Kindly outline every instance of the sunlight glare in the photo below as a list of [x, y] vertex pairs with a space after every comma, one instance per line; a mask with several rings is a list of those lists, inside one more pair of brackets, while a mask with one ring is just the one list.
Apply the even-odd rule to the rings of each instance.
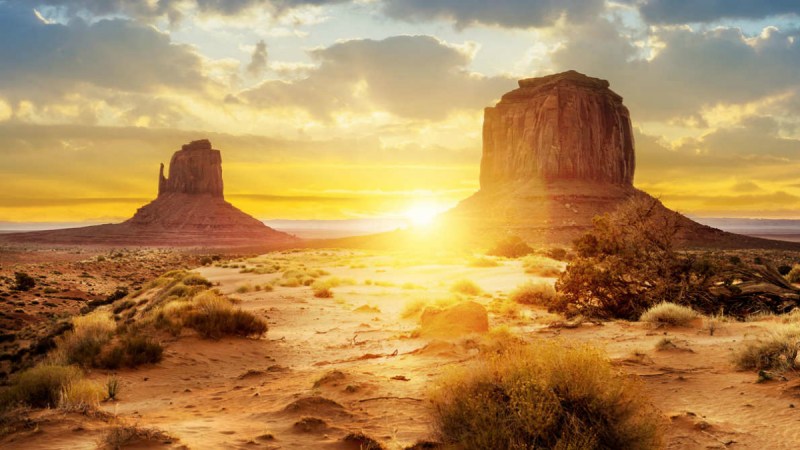
[[404, 214], [405, 218], [409, 221], [411, 225], [419, 227], [430, 225], [434, 220], [440, 211], [433, 204], [419, 203], [411, 206]]

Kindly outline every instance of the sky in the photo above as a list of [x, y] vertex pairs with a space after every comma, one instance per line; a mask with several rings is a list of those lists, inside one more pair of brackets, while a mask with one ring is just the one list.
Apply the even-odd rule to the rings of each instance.
[[492, 106], [521, 79], [572, 69], [608, 80], [632, 113], [637, 155], [636, 186], [660, 198], [667, 206], [693, 216], [800, 218], [800, 2], [794, 0], [269, 0], [0, 0], [0, 222], [104, 222], [124, 220], [156, 195], [158, 167], [186, 142], [207, 137], [222, 152], [226, 199], [260, 219], [356, 219], [390, 217], [422, 209], [444, 210], [478, 190], [483, 107]]

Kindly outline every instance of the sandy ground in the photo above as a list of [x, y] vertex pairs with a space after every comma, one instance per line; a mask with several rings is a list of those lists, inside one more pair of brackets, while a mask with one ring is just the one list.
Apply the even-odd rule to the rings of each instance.
[[[470, 268], [463, 258], [438, 259], [430, 262], [346, 251], [310, 251], [267, 255], [249, 260], [247, 268], [279, 258], [330, 272], [330, 276], [352, 279], [355, 284], [333, 288], [334, 298], [315, 298], [310, 287], [277, 287], [271, 292], [236, 293], [239, 286], [267, 283], [281, 274], [240, 273], [241, 267], [205, 267], [196, 270], [219, 286], [221, 291], [241, 299], [241, 307], [268, 318], [270, 329], [265, 338], [205, 340], [187, 334], [168, 343], [164, 361], [156, 366], [118, 372], [122, 385], [118, 402], [103, 404], [103, 409], [126, 423], [162, 429], [180, 440], [165, 446], [208, 449], [227, 448], [337, 449], [360, 448], [341, 439], [348, 433], [362, 431], [390, 448], [401, 448], [431, 437], [425, 393], [448, 368], [466, 364], [477, 354], [467, 335], [444, 340], [416, 337], [417, 319], [401, 319], [401, 313], [408, 302], [452, 297], [449, 286], [461, 279], [470, 279], [486, 292], [471, 299], [484, 305], [503, 300], [512, 289], [533, 277], [526, 274], [518, 261], [503, 261], [498, 267]], [[700, 320], [689, 328], [653, 329], [641, 323], [615, 322], [588, 324], [572, 329], [548, 327], [559, 318], [537, 308], [523, 307], [517, 317], [490, 312], [490, 327], [507, 326], [526, 339], [560, 339], [568, 342], [587, 341], [605, 348], [620, 371], [641, 377], [652, 400], [663, 413], [669, 449], [796, 449], [800, 438], [800, 381], [793, 372], [771, 382], [757, 383], [756, 373], [735, 371], [730, 361], [733, 350], [744, 340], [766, 332], [775, 322], [722, 323], [712, 336]], [[38, 422], [35, 428], [5, 437], [0, 446], [7, 449], [96, 448], [108, 423], [74, 414], [46, 411], [32, 414]], [[667, 336], [676, 346], [658, 351], [655, 344]], [[109, 374], [96, 370], [90, 376], [102, 383]]]

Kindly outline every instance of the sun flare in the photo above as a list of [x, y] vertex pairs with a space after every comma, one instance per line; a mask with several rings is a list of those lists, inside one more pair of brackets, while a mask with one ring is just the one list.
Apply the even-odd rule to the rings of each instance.
[[422, 227], [430, 225], [441, 211], [435, 205], [427, 203], [419, 203], [413, 205], [407, 210], [405, 211], [404, 216], [412, 226], [418, 227]]

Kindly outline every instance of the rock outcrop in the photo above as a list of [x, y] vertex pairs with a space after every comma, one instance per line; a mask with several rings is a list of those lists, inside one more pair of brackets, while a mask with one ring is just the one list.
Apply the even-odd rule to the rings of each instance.
[[236, 208], [224, 199], [223, 188], [221, 152], [212, 148], [209, 140], [198, 140], [184, 146], [172, 155], [168, 177], [164, 177], [164, 164], [160, 166], [157, 198], [139, 209], [131, 219], [119, 224], [110, 224], [63, 230], [56, 230], [4, 235], [5, 240], [20, 242], [75, 245], [142, 246], [269, 248], [290, 246], [298, 241], [295, 237], [268, 227], [258, 220]]
[[632, 186], [635, 162], [633, 135], [629, 113], [620, 96], [610, 90], [608, 81], [586, 76], [573, 71], [543, 77], [521, 80], [517, 89], [505, 94], [497, 105], [485, 109], [483, 131], [483, 150], [480, 179], [481, 189], [490, 189], [507, 184], [533, 179], [548, 180], [570, 179]]
[[[480, 180], [480, 190], [443, 216], [450, 230], [463, 230], [485, 242], [499, 239], [510, 234], [520, 236], [529, 243], [541, 245], [567, 245], [591, 228], [595, 216], [613, 211], [621, 204], [635, 197], [650, 196], [633, 187], [635, 157], [630, 115], [620, 96], [610, 90], [608, 81], [569, 71], [564, 73], [519, 81], [519, 88], [505, 94], [497, 105], [485, 109]], [[760, 247], [779, 248], [787, 244], [735, 235], [693, 222], [658, 203], [658, 214], [676, 215], [683, 227], [679, 237], [685, 245], [715, 247]]]
[[212, 149], [210, 141], [204, 139], [195, 141], [182, 146], [181, 150], [173, 154], [169, 167], [169, 177], [165, 179], [163, 162], [160, 167], [158, 196], [174, 193], [191, 194], [206, 194], [222, 198], [223, 196], [222, 164], [220, 151]]

